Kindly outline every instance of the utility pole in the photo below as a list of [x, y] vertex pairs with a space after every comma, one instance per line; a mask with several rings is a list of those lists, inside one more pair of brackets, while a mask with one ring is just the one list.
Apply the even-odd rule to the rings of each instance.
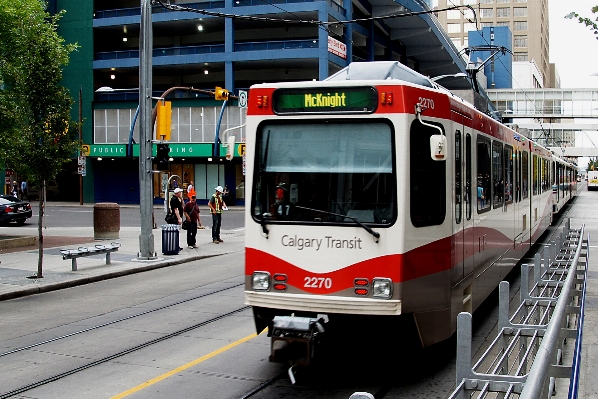
[[144, 260], [151, 260], [157, 258], [154, 248], [153, 222], [152, 218], [153, 200], [152, 185], [153, 181], [152, 170], [152, 144], [153, 134], [152, 111], [152, 54], [153, 48], [152, 11], [151, 0], [141, 0], [141, 16], [139, 48], [140, 75], [139, 79], [140, 87], [139, 94], [140, 116], [139, 174], [140, 178], [140, 208], [141, 232], [139, 237], [140, 249], [137, 259]]

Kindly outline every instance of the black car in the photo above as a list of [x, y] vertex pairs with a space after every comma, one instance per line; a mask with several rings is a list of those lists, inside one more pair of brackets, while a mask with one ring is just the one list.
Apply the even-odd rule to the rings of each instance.
[[11, 195], [0, 195], [0, 224], [7, 224], [14, 221], [18, 225], [23, 225], [27, 219], [32, 217], [32, 209], [30, 203], [26, 201], [23, 201]]

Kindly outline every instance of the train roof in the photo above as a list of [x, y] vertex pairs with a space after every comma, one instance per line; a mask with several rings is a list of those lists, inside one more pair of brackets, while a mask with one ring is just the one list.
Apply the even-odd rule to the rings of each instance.
[[327, 81], [365, 80], [400, 80], [431, 88], [438, 87], [429, 78], [411, 69], [397, 61], [379, 61], [377, 62], [353, 62], [343, 69], [324, 80]]

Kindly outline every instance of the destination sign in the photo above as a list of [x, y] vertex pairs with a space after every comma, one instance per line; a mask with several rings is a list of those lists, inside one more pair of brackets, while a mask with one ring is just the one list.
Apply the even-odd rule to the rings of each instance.
[[273, 111], [279, 114], [290, 113], [371, 113], [375, 111], [377, 106], [377, 92], [375, 88], [371, 87], [355, 87], [347, 88], [340, 87], [338, 88], [296, 89], [278, 89], [273, 94]]

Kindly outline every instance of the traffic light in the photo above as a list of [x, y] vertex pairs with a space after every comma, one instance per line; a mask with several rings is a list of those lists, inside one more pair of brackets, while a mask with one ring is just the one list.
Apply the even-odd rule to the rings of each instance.
[[170, 156], [169, 153], [170, 149], [168, 144], [158, 144], [157, 147], [157, 157], [156, 155], [157, 170], [168, 170], [169, 166], [169, 160]]
[[156, 140], [170, 140], [172, 119], [172, 105], [170, 101], [159, 100], [157, 104], [156, 125]]
[[227, 100], [229, 95], [229, 91], [220, 87], [216, 87], [215, 92], [215, 99], [218, 100]]

